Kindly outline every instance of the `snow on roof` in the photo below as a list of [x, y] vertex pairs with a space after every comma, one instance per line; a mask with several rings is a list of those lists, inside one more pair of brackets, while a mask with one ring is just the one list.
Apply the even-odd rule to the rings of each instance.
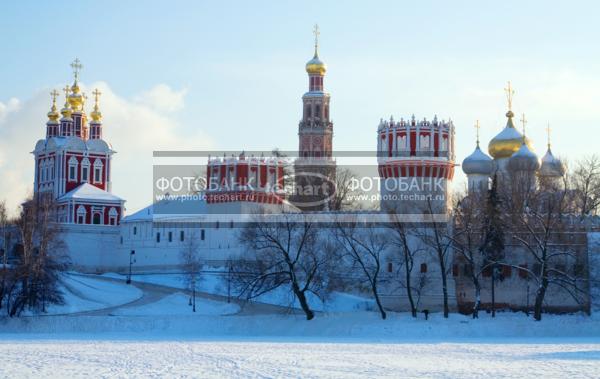
[[83, 199], [87, 200], [106, 201], [124, 201], [121, 198], [88, 183], [84, 183], [62, 196], [57, 200]]
[[[190, 219], [207, 213], [206, 201], [197, 199], [187, 199], [183, 198], [179, 199], [175, 198], [176, 199], [162, 200], [152, 204], [124, 218], [121, 222], [144, 221], [156, 221], [178, 219]], [[155, 215], [155, 207], [159, 209]]]

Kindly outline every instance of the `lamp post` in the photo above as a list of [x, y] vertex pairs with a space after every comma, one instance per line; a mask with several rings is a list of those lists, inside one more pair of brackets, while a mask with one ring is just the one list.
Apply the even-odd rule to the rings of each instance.
[[126, 282], [127, 284], [131, 284], [132, 271], [133, 257], [135, 254], [135, 250], [131, 250], [130, 254], [129, 271], [128, 277]]

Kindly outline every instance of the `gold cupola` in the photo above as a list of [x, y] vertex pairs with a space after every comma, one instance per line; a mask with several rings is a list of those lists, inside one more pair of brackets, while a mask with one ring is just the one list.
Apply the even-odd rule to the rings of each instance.
[[78, 112], [82, 111], [83, 107], [84, 100], [84, 96], [81, 92], [78, 81], [79, 79], [79, 73], [83, 66], [77, 57], [74, 62], [70, 64], [73, 70], [74, 78], [74, 82], [70, 89], [71, 93], [68, 98], [68, 100], [74, 112]]
[[507, 92], [508, 108], [506, 115], [507, 119], [507, 123], [504, 129], [499, 133], [489, 142], [488, 149], [489, 154], [495, 159], [509, 158], [520, 149], [524, 141], [527, 146], [532, 150], [531, 141], [525, 137], [515, 128], [513, 120], [514, 114], [512, 110], [512, 100], [514, 92], [509, 81], [508, 86], [505, 90]]
[[96, 123], [100, 123], [102, 118], [102, 114], [99, 109], [99, 97], [102, 93], [97, 89], [96, 89], [91, 93], [94, 95], [95, 99], [95, 104], [93, 110], [90, 115], [92, 119], [92, 121]]
[[70, 87], [67, 85], [63, 90], [65, 93], [65, 103], [62, 109], [61, 108], [61, 113], [63, 117], [63, 119], [70, 119], [72, 114], [72, 109], [69, 101]]
[[56, 97], [60, 94], [55, 90], [53, 90], [50, 94], [52, 98], [52, 105], [50, 110], [47, 115], [50, 122], [57, 123], [58, 119], [59, 119], [60, 115], [57, 110], [56, 103]]
[[318, 25], [315, 25], [313, 32], [315, 36], [315, 48], [314, 55], [312, 59], [306, 63], [306, 70], [309, 75], [318, 75], [322, 76], [326, 73], [327, 65], [319, 59], [318, 50], [318, 37], [320, 33], [319, 30]]

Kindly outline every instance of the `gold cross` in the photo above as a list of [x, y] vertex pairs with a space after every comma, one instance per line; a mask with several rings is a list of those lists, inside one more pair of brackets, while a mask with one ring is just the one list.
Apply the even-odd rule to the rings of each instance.
[[317, 53], [318, 47], [318, 40], [320, 33], [318, 24], [315, 24], [314, 26], [313, 33], [315, 37], [315, 54]]
[[75, 81], [77, 81], [79, 78], [79, 73], [83, 66], [78, 58], [76, 58], [71, 64], [70, 66], [72, 67]]
[[522, 117], [520, 120], [522, 124], [523, 132], [523, 137], [525, 140], [526, 129], [526, 125], [528, 122], [526, 118], [525, 119], [525, 115], [523, 112]]
[[55, 105], [56, 101], [56, 99], [59, 95], [59, 92], [55, 90], [54, 88], [50, 94], [52, 98], [53, 105]]
[[92, 93], [94, 95], [95, 99], [95, 103], [98, 104], [99, 96], [103, 94], [96, 88]]
[[547, 140], [548, 148], [550, 148], [551, 142], [551, 129], [549, 124], [548, 122], [546, 130], [547, 132]]
[[477, 146], [479, 146], [479, 136], [480, 128], [480, 124], [479, 120], [476, 120], [476, 123], [474, 127], [476, 128], [476, 138]]
[[507, 88], [504, 89], [507, 95], [508, 106], [508, 110], [511, 111], [512, 111], [512, 106], [513, 96], [515, 92], [511, 85], [511, 83], [509, 80]]
[[68, 98], [70, 91], [70, 86], [68, 85], [64, 87], [63, 90], [65, 93], [65, 97]]

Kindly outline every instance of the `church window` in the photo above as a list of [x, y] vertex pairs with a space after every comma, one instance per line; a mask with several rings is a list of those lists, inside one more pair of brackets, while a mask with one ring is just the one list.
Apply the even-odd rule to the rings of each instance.
[[68, 162], [69, 168], [69, 176], [68, 180], [71, 181], [77, 181], [77, 172], [78, 162], [76, 158], [75, 157], [71, 157]]
[[88, 158], [86, 156], [81, 162], [82, 171], [81, 172], [81, 181], [83, 182], [87, 182], [89, 179], [90, 162]]
[[215, 223], [216, 229], [219, 229], [220, 224], [219, 221], [216, 221], [216, 225]]
[[172, 242], [172, 233], [170, 230], [168, 233], [168, 242]]
[[94, 162], [94, 164], [93, 179], [94, 183], [101, 183], [102, 181], [102, 169], [103, 165], [101, 160], [97, 158]]
[[116, 221], [117, 219], [118, 213], [114, 207], [112, 207], [109, 211], [109, 225], [116, 225]]
[[157, 232], [156, 235], [156, 243], [160, 243], [160, 239], [161, 235], [160, 237], [160, 232]]
[[205, 239], [205, 231], [203, 228], [201, 231], [201, 240], [204, 241]]
[[137, 226], [134, 226], [133, 229], [133, 235], [137, 235]]
[[311, 111], [311, 106], [309, 105], [307, 105], [305, 109], [305, 113], [307, 118], [310, 118], [312, 116]]
[[182, 231], [184, 230], [180, 231], [180, 241], [183, 242], [185, 238], [184, 231]]
[[85, 222], [86, 210], [84, 206], [82, 205], [80, 205], [77, 209], [77, 223], [80, 224], [84, 224]]
[[320, 118], [321, 116], [321, 110], [320, 105], [316, 105], [315, 112], [315, 116], [316, 118]]
[[425, 263], [421, 263], [420, 268], [420, 272], [423, 273], [427, 273], [428, 267], [427, 269], [427, 264]]
[[234, 226], [234, 222], [232, 219], [230, 222], [230, 228], [233, 228]]
[[387, 271], [388, 273], [392, 273], [393, 271], [393, 264], [392, 262], [388, 262], [387, 267]]

